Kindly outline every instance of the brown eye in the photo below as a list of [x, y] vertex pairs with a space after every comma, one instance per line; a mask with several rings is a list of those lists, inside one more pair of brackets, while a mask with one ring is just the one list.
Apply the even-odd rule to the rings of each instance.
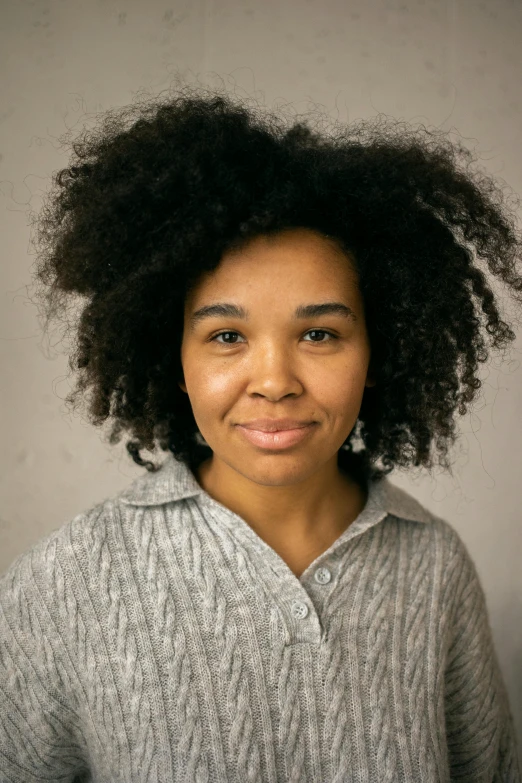
[[326, 330], [308, 330], [310, 331], [306, 333], [308, 334], [320, 334], [324, 335], [324, 334], [328, 335], [331, 339], [325, 340], [312, 340], [312, 342], [318, 342], [322, 343], [329, 342], [333, 339], [337, 339], [336, 335]]
[[[217, 334], [212, 338], [211, 337], [211, 341], [216, 341], [216, 338], [221, 336], [224, 335], [238, 335], [238, 333], [233, 331], [224, 331]], [[220, 344], [234, 344], [236, 343], [226, 341], [225, 342]]]

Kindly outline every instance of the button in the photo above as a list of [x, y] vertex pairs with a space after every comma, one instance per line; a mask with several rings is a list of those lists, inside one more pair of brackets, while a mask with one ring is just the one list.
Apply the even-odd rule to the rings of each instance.
[[314, 575], [315, 581], [321, 584], [326, 584], [330, 581], [332, 576], [330, 570], [325, 567], [321, 567], [316, 570]]
[[308, 615], [309, 611], [308, 606], [304, 603], [300, 601], [294, 601], [292, 604], [292, 612], [293, 616], [297, 619], [304, 619]]

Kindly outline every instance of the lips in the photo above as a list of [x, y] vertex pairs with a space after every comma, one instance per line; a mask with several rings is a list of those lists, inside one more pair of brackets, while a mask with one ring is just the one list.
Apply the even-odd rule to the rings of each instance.
[[298, 429], [308, 426], [315, 422], [286, 418], [277, 419], [261, 418], [237, 425], [247, 429], [268, 432], [274, 432]]
[[253, 445], [263, 449], [274, 450], [278, 450], [287, 449], [301, 442], [314, 431], [316, 422], [312, 422], [311, 424], [305, 425], [284, 430], [274, 430], [270, 431], [254, 429], [250, 427], [246, 427], [241, 425], [237, 425], [238, 429], [245, 438]]

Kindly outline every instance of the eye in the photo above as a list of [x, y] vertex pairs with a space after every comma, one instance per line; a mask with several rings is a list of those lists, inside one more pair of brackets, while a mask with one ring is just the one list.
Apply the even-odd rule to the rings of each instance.
[[[330, 339], [326, 340], [312, 340], [311, 342], [322, 344], [338, 339], [336, 335], [327, 330], [313, 329], [304, 334], [319, 334], [328, 335]], [[226, 330], [228, 331], [223, 331], [213, 336], [210, 340], [210, 342], [217, 341], [217, 338], [223, 335], [238, 335], [239, 333], [234, 331]], [[219, 344], [231, 345], [237, 344], [235, 343], [226, 341]]]
[[338, 339], [336, 335], [331, 332], [327, 330], [315, 329], [311, 330], [310, 330], [305, 334], [311, 334], [311, 333], [328, 335], [330, 339], [326, 340], [319, 340], [321, 341], [314, 340], [311, 342], [318, 342], [322, 343], [326, 342], [330, 342], [333, 340]]

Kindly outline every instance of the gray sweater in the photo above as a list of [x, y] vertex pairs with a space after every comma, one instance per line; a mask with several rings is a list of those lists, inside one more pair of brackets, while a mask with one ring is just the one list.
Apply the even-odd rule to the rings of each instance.
[[387, 479], [370, 483], [367, 505], [345, 532], [297, 578], [278, 554], [240, 517], [205, 493], [190, 470], [169, 455], [158, 473], [139, 476], [125, 491], [77, 516], [17, 558], [0, 580], [0, 780], [4, 783], [91, 781], [98, 783], [255, 783], [375, 783], [455, 781], [515, 783], [521, 781], [512, 717], [490, 630], [485, 598], [473, 561], [456, 531]]

